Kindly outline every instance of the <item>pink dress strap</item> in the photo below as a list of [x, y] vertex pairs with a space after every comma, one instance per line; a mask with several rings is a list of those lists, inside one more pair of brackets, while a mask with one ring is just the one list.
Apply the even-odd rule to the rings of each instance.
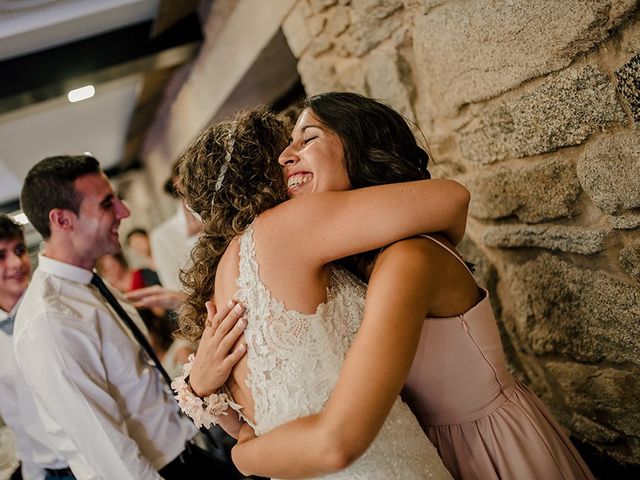
[[472, 276], [473, 273], [465, 261], [461, 258], [459, 254], [452, 249], [443, 242], [435, 238], [425, 234], [419, 236], [429, 239], [440, 246], [446, 250], [458, 260]]

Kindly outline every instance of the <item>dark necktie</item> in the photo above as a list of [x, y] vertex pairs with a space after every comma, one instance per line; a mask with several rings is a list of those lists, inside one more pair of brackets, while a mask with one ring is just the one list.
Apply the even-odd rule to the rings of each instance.
[[[157, 369], [168, 385], [170, 391], [173, 391], [171, 387], [171, 379], [161, 363], [153, 349], [144, 334], [127, 313], [99, 276], [94, 273], [91, 282], [99, 291], [129, 329], [142, 347], [153, 361]], [[208, 430], [203, 427], [199, 429], [208, 439], [212, 444], [215, 449], [220, 449], [219, 445]]]
[[171, 379], [161, 363], [155, 352], [144, 334], [127, 313], [99, 276], [94, 273], [91, 282], [100, 292], [110, 305], [116, 312], [121, 319], [130, 330], [138, 342], [155, 364], [156, 368], [169, 386], [171, 392]]

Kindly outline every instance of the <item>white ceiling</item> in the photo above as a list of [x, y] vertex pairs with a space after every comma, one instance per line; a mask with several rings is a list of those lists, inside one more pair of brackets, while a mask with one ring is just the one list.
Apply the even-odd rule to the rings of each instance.
[[94, 98], [71, 104], [66, 97], [53, 99], [0, 117], [0, 183], [2, 187], [0, 195], [0, 204], [16, 197], [21, 187], [22, 180], [31, 166], [43, 158], [56, 154], [75, 154], [89, 152], [99, 160], [104, 170], [116, 165], [122, 156], [129, 119], [135, 106], [141, 79], [138, 75], [97, 86]]
[[153, 18], [158, 8], [159, 0], [0, 0], [0, 59], [5, 59], [34, 52], [98, 34]]
[[[141, 79], [137, 74], [97, 86], [95, 96], [88, 100], [72, 104], [63, 96], [0, 115], [0, 205], [17, 199], [26, 172], [43, 157], [57, 154], [91, 152], [106, 169], [114, 165], [122, 158], [128, 124], [137, 100]], [[0, 60], [27, 54], [154, 18], [160, 0], [0, 0]], [[10, 71], [0, 73], [9, 76]]]

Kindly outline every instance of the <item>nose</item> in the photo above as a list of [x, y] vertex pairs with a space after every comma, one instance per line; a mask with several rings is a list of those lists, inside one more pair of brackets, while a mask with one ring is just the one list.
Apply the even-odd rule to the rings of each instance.
[[298, 162], [299, 159], [295, 150], [292, 145], [285, 148], [278, 158], [278, 161], [281, 166], [288, 166], [293, 165]]
[[23, 260], [23, 258], [15, 253], [16, 252], [9, 252], [6, 258], [7, 260], [8, 267], [14, 269], [18, 269], [22, 268]]
[[130, 216], [130, 211], [126, 205], [122, 200], [118, 199], [117, 200], [116, 210], [117, 218], [120, 219], [126, 218]]

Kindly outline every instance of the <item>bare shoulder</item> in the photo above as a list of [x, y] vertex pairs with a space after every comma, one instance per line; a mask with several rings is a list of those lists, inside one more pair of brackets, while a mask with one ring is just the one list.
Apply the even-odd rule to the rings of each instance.
[[456, 315], [468, 310], [480, 300], [478, 288], [473, 277], [462, 263], [462, 259], [453, 246], [442, 236], [436, 234], [428, 237], [415, 237], [398, 242], [387, 248], [383, 253], [389, 254], [397, 257], [392, 261], [403, 262], [409, 267], [403, 267], [415, 270], [414, 279], [418, 279], [429, 298], [427, 315], [434, 317], [448, 317]]
[[383, 276], [389, 279], [396, 279], [403, 278], [407, 284], [421, 285], [421, 288], [428, 288], [437, 281], [437, 271], [442, 268], [442, 260], [430, 244], [429, 240], [419, 237], [412, 237], [391, 244], [382, 250], [375, 262], [371, 278]]
[[378, 261], [409, 262], [424, 267], [434, 267], [439, 265], [443, 260], [442, 252], [444, 249], [428, 239], [420, 236], [416, 236], [396, 242], [386, 247], [379, 255]]
[[236, 270], [239, 257], [240, 247], [240, 236], [235, 236], [230, 242], [228, 246], [223, 254], [220, 259], [218, 267], [218, 272], [220, 272], [234, 266]]
[[414, 282], [419, 282], [421, 287], [442, 298], [443, 292], [453, 290], [460, 292], [464, 290], [475, 291], [475, 282], [461, 262], [453, 256], [458, 255], [453, 246], [442, 237], [436, 235], [432, 236], [453, 251], [449, 251], [431, 239], [421, 236], [412, 237], [391, 244], [382, 251], [377, 260], [374, 269], [396, 275], [404, 272], [412, 278]]
[[230, 243], [220, 259], [216, 273], [215, 280], [215, 286], [214, 297], [217, 305], [220, 301], [225, 302], [232, 297], [235, 292], [235, 288], [236, 280], [239, 275], [240, 237], [235, 237]]

